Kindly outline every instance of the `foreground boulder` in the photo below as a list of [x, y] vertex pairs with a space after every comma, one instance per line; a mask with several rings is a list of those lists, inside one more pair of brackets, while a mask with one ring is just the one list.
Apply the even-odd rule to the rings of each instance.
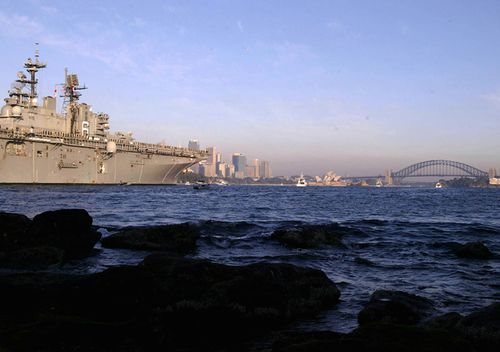
[[33, 241], [38, 245], [47, 245], [59, 248], [65, 251], [65, 257], [68, 259], [79, 258], [87, 256], [95, 245], [101, 238], [101, 234], [92, 228], [92, 218], [85, 209], [63, 209], [61, 210], [49, 211], [36, 215], [33, 219], [33, 223], [30, 229]]
[[64, 261], [65, 252], [59, 248], [47, 246], [36, 246], [15, 250], [13, 251], [0, 253], [0, 265], [7, 268], [18, 269], [43, 269], [53, 265], [60, 264]]
[[24, 241], [24, 235], [27, 230], [31, 225], [32, 221], [26, 216], [21, 214], [10, 213], [0, 212], [0, 251], [8, 251], [18, 249], [22, 246], [22, 242]]
[[62, 209], [64, 210], [49, 211], [36, 215], [32, 220], [21, 214], [0, 213], [0, 265], [5, 267], [43, 267], [61, 262], [61, 254], [64, 260], [84, 257], [88, 255], [102, 235], [92, 227], [92, 218], [84, 209]]
[[271, 238], [287, 246], [298, 248], [316, 248], [324, 246], [328, 246], [345, 247], [342, 241], [342, 236], [349, 234], [362, 234], [361, 231], [333, 223], [334, 224], [318, 225], [305, 225], [297, 227], [277, 230], [272, 233]]
[[400, 291], [377, 290], [372, 295], [369, 302], [365, 306], [358, 315], [358, 324], [365, 325], [370, 323], [379, 322], [399, 324], [417, 324], [430, 315], [433, 311], [433, 305], [431, 301], [425, 298], [415, 295]]
[[101, 243], [103, 247], [112, 248], [122, 248], [140, 250], [163, 251], [169, 251], [179, 253], [187, 253], [196, 249], [196, 242], [200, 235], [197, 227], [187, 222], [182, 224], [162, 225], [158, 226], [131, 228], [123, 230], [102, 239]]
[[362, 351], [385, 352], [420, 352], [424, 351], [457, 352], [477, 352], [472, 344], [464, 338], [455, 334], [442, 330], [420, 327], [389, 324], [374, 324], [369, 326], [359, 328], [348, 334], [342, 334], [334, 332], [322, 332], [290, 333], [279, 338], [273, 345], [272, 352], [317, 352], [330, 351], [341, 352]]
[[462, 245], [458, 245], [454, 248], [454, 252], [457, 256], [461, 258], [478, 259], [489, 259], [493, 257], [493, 253], [481, 242], [469, 242]]
[[457, 322], [456, 328], [468, 338], [473, 340], [478, 349], [485, 351], [497, 351], [500, 344], [500, 301], [470, 314]]
[[146, 258], [140, 265], [111, 268], [101, 273], [84, 276], [75, 276], [48, 274], [22, 274], [0, 277], [0, 291], [3, 297], [0, 301], [0, 349], [23, 351], [54, 351], [77, 350], [109, 351], [180, 350], [206, 350], [235, 349], [252, 336], [302, 316], [309, 316], [337, 304], [340, 293], [333, 283], [319, 270], [302, 268], [286, 264], [254, 264], [246, 266], [228, 266], [201, 260], [187, 259], [158, 254]]

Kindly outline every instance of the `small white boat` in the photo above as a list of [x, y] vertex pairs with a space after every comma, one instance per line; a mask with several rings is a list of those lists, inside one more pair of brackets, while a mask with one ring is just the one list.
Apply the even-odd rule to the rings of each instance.
[[198, 190], [208, 189], [209, 188], [209, 184], [207, 182], [203, 181], [198, 181], [193, 185], [193, 189]]
[[297, 182], [296, 186], [299, 187], [306, 187], [308, 185], [303, 175], [304, 174], [301, 174]]
[[376, 187], [383, 187], [384, 185], [381, 179], [378, 179], [376, 183]]
[[439, 182], [438, 181], [435, 185], [435, 188], [443, 188], [443, 184]]
[[221, 186], [228, 186], [228, 182], [224, 180], [220, 179], [221, 180], [217, 180], [215, 183], [216, 185]]

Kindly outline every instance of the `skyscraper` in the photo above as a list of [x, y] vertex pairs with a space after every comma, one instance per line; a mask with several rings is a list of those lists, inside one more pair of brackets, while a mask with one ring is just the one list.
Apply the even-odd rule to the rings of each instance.
[[216, 159], [216, 147], [208, 147], [207, 150], [207, 158], [206, 163], [204, 166], [204, 176], [209, 177], [213, 177], [217, 176]]
[[232, 162], [234, 166], [235, 170], [235, 174], [237, 172], [245, 173], [246, 163], [246, 156], [240, 153], [234, 153], [232, 157]]
[[234, 177], [235, 171], [234, 165], [232, 164], [227, 164], [226, 167], [226, 177]]
[[189, 140], [188, 145], [188, 147], [189, 149], [197, 151], [200, 150], [199, 144], [198, 140]]
[[254, 173], [253, 177], [258, 178], [260, 178], [260, 164], [259, 159], [254, 159], [253, 164], [253, 169], [254, 167], [253, 173]]
[[219, 151], [216, 155], [215, 159], [216, 171], [217, 176], [224, 177], [225, 177], [225, 167], [224, 165], [224, 170], [223, 172], [221, 166], [222, 160], [222, 156], [220, 152]]
[[260, 161], [259, 166], [259, 176], [262, 178], [271, 178], [272, 176], [270, 165], [269, 161]]

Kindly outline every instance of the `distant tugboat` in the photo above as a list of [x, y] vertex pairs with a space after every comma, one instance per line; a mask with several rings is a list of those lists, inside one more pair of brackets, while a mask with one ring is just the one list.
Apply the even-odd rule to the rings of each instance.
[[308, 185], [303, 175], [304, 174], [301, 174], [297, 182], [296, 186], [299, 187], [306, 187]]
[[435, 188], [443, 188], [443, 184], [439, 182], [438, 181], [435, 185]]

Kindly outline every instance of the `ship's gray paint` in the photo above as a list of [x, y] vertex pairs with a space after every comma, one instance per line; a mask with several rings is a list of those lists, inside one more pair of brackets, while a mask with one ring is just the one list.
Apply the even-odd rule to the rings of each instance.
[[[109, 126], [107, 114], [93, 113], [89, 105], [78, 102], [79, 94], [74, 93], [78, 86], [76, 75], [70, 75], [71, 80], [66, 77], [67, 85], [77, 83], [68, 90], [66, 85], [64, 98], [67, 99], [66, 114], [56, 114], [55, 97], [45, 97], [41, 106], [36, 105], [36, 96], [18, 87], [10, 91], [0, 114], [0, 183], [71, 184], [170, 184], [176, 183], [176, 176], [184, 170], [203, 159], [207, 152], [154, 144], [135, 142], [130, 134], [117, 133], [112, 135], [108, 133]], [[28, 72], [46, 67], [37, 60], [24, 63]], [[29, 80], [19, 73], [17, 82], [36, 85], [36, 79]]]

